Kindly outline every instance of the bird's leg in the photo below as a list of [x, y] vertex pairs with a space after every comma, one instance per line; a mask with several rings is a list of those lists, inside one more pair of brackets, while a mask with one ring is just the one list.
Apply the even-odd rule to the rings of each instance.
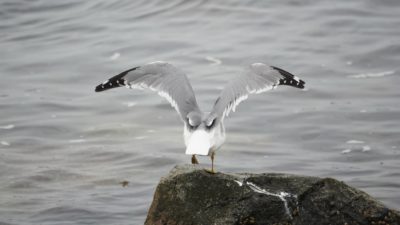
[[211, 156], [212, 166], [211, 172], [214, 173], [215, 173], [214, 168], [214, 160], [215, 152], [212, 152]]
[[215, 152], [212, 152], [210, 156], [211, 157], [211, 161], [212, 165], [211, 166], [211, 170], [207, 169], [205, 170], [208, 172], [212, 174], [213, 174], [217, 173], [214, 171], [214, 164]]
[[199, 163], [195, 155], [192, 155], [192, 159], [191, 160], [192, 164], [199, 164]]

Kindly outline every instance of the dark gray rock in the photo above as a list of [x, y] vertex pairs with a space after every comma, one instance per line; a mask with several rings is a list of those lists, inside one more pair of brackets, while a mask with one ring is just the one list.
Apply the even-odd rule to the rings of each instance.
[[323, 178], [299, 176], [283, 174], [227, 174], [221, 173], [211, 174], [200, 168], [190, 165], [176, 166], [166, 178], [162, 179], [157, 188], [146, 220], [145, 225], [254, 225], [282, 225], [286, 224], [309, 225], [317, 224], [323, 225], [382, 224], [400, 225], [400, 216], [399, 212], [389, 209], [363, 192], [331, 178]]

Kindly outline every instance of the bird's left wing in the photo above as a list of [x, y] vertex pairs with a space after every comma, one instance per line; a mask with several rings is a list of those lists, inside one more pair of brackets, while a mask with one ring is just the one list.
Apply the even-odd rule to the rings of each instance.
[[147, 88], [158, 93], [161, 96], [167, 99], [176, 110], [184, 121], [186, 121], [187, 114], [193, 111], [199, 111], [198, 105], [195, 96], [194, 92], [184, 72], [170, 64], [165, 62], [154, 62], [125, 71], [107, 80], [95, 88], [96, 92], [104, 91], [113, 88], [124, 86], [131, 88], [136, 88], [140, 89]]
[[304, 88], [305, 82], [299, 79], [299, 78], [288, 72], [279, 68], [260, 63], [254, 63], [249, 66], [245, 72], [232, 80], [228, 84], [222, 91], [215, 103], [212, 112], [209, 114], [213, 114], [222, 120], [232, 111], [235, 111], [236, 106], [242, 101], [246, 99], [249, 94], [258, 94], [275, 88], [279, 85], [287, 85], [302, 89]]

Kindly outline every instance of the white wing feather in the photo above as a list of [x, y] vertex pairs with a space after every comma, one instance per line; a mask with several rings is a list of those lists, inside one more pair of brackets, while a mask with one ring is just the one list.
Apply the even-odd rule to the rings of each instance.
[[287, 85], [299, 88], [304, 88], [305, 82], [301, 80], [297, 77], [279, 68], [266, 65], [262, 63], [254, 63], [247, 68], [246, 72], [233, 79], [222, 91], [215, 103], [211, 114], [219, 115], [220, 120], [222, 120], [232, 112], [235, 112], [237, 106], [243, 101], [247, 99], [250, 94], [259, 94], [274, 89], [279, 85]]
[[187, 114], [193, 111], [199, 111], [196, 99], [192, 88], [184, 72], [170, 64], [165, 62], [158, 61], [151, 63], [125, 71], [109, 79], [96, 87], [95, 91], [98, 92], [121, 86], [125, 86], [129, 88], [140, 89], [149, 89], [158, 93], [160, 96], [165, 98], [178, 113], [184, 121], [186, 118]]

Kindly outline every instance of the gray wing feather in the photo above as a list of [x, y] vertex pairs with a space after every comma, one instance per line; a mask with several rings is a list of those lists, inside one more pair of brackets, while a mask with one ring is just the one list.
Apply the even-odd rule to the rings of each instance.
[[96, 87], [95, 91], [98, 92], [117, 87], [124, 86], [131, 88], [136, 88], [140, 89], [147, 88], [158, 93], [162, 97], [166, 98], [179, 114], [184, 121], [186, 118], [187, 114], [193, 111], [199, 111], [198, 105], [192, 88], [189, 81], [184, 72], [170, 64], [165, 62], [154, 62], [125, 71], [109, 79]]
[[279, 85], [287, 85], [303, 89], [305, 82], [301, 80], [297, 77], [282, 69], [261, 63], [254, 63], [249, 66], [244, 73], [235, 78], [223, 89], [215, 103], [211, 113], [217, 116], [222, 121], [226, 115], [227, 117], [231, 111], [235, 111], [237, 105], [244, 100], [247, 99], [249, 94], [259, 94], [275, 88]]

